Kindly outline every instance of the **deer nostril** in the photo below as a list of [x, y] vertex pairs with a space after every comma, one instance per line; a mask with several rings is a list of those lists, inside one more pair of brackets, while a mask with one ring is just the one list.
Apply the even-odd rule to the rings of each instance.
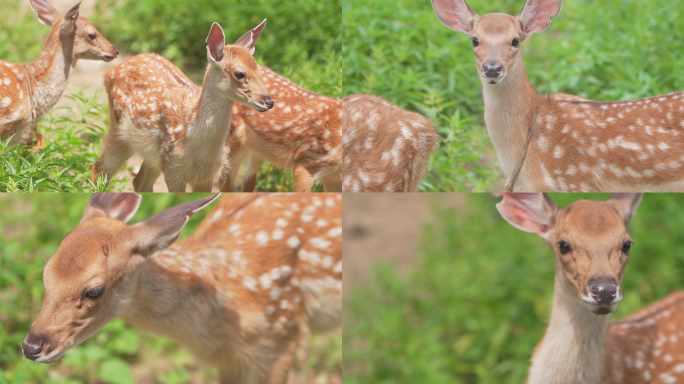
[[503, 64], [497, 61], [488, 61], [483, 64], [483, 68], [485, 72], [485, 76], [488, 77], [498, 77], [501, 73], [503, 69]]
[[617, 286], [613, 285], [592, 285], [591, 288], [592, 297], [599, 302], [606, 302], [610, 303], [617, 295]]
[[264, 98], [264, 102], [269, 109], [272, 109], [274, 107], [274, 103], [273, 99], [269, 96], [268, 96]]
[[24, 356], [32, 360], [35, 360], [42, 351], [43, 347], [43, 343], [40, 343], [42, 344], [35, 346], [37, 345], [28, 344], [24, 340], [22, 347], [23, 353], [24, 351]]
[[116, 54], [116, 55], [120, 55], [118, 54], [120, 53], [116, 47], [113, 47]]

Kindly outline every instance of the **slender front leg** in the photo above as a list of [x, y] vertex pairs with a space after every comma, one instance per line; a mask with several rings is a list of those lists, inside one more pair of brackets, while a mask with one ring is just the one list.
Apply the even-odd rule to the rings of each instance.
[[213, 179], [208, 179], [210, 180], [206, 180], [198, 182], [192, 182], [191, 184], [191, 188], [193, 192], [211, 192], [213, 187]]
[[92, 179], [94, 183], [101, 174], [105, 174], [109, 183], [116, 173], [131, 156], [132, 156], [133, 152], [129, 145], [115, 136], [112, 132], [110, 127], [110, 131], [107, 135], [105, 141], [105, 146], [102, 154], [93, 167], [92, 172]]
[[342, 192], [342, 181], [343, 180], [330, 177], [331, 178], [324, 178], [322, 181], [324, 188], [325, 192]]
[[140, 168], [138, 173], [135, 177], [133, 181], [134, 190], [137, 192], [153, 192], [153, 187], [161, 172], [158, 168], [153, 165], [145, 160], [144, 160]]
[[247, 377], [246, 370], [242, 367], [235, 366], [235, 361], [219, 367], [219, 384], [247, 384]]
[[294, 170], [294, 192], [310, 192], [313, 184], [313, 177], [309, 171], [303, 166], [297, 166]]
[[177, 167], [169, 167], [164, 169], [164, 176], [169, 192], [186, 192], [186, 183], [184, 180], [180, 171]]
[[225, 178], [222, 183], [220, 187], [220, 192], [235, 192], [235, 182], [239, 171], [240, 165], [247, 151], [230, 148], [231, 149], [227, 157], [227, 162], [223, 168], [223, 174]]
[[294, 360], [296, 349], [298, 345], [296, 336], [285, 342], [272, 364], [269, 372], [260, 374], [257, 380], [258, 384], [285, 384], [288, 378], [288, 374]]
[[256, 175], [264, 161], [262, 158], [256, 155], [252, 152], [250, 152], [249, 157], [249, 163], [248, 167], [247, 172], [243, 180], [241, 192], [254, 192], [257, 182]]

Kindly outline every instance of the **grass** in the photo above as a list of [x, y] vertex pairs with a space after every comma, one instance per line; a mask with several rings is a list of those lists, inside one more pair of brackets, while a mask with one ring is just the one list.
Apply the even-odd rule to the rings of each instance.
[[[376, 264], [368, 285], [352, 287], [349, 299], [345, 302], [344, 331], [344, 368], [346, 384], [437, 383], [523, 383], [526, 377], [533, 348], [541, 339], [550, 315], [555, 264], [552, 252], [538, 236], [521, 232], [504, 221], [495, 209], [497, 199], [485, 194], [469, 194], [463, 204], [455, 209], [434, 206], [434, 220], [423, 227], [419, 249], [422, 258], [408, 275], [401, 275], [389, 264]], [[611, 319], [619, 319], [672, 292], [684, 289], [684, 239], [680, 236], [684, 218], [680, 213], [684, 198], [681, 194], [647, 194], [628, 229], [635, 243], [625, 272], [622, 287], [625, 296]], [[579, 199], [603, 200], [609, 195], [555, 194], [551, 197], [561, 207]]]
[[[220, 21], [230, 44], [265, 18], [269, 20], [261, 38], [257, 44], [255, 57], [260, 64], [268, 66], [302, 86], [313, 91], [335, 97], [342, 95], [341, 52], [341, 18], [339, 1], [327, 2], [304, 0], [274, 4], [263, 0], [246, 3], [233, 0], [227, 2], [212, 0], [173, 2], [157, 0], [125, 1], [101, 0], [96, 3], [96, 14], [84, 15], [94, 22], [100, 32], [128, 55], [151, 51], [160, 53], [185, 70], [194, 81], [200, 82], [206, 65], [205, 39], [212, 21]], [[71, 97], [88, 99], [67, 112], [68, 117], [43, 116], [40, 122], [39, 132], [51, 132], [48, 140], [52, 142], [45, 151], [29, 152], [22, 148], [8, 148], [0, 144], [0, 151], [3, 161], [0, 170], [0, 191], [23, 192], [40, 191], [70, 192], [133, 189], [127, 172], [119, 172], [116, 182], [107, 189], [104, 182], [88, 183], [90, 169], [102, 150], [108, 112], [108, 105], [92, 105], [97, 99], [89, 94], [78, 92]], [[27, 62], [35, 59], [49, 30], [46, 26], [40, 24], [23, 0], [0, 0], [0, 25], [0, 59], [11, 62]], [[261, 191], [292, 191], [294, 186], [291, 172], [278, 169], [266, 163], [259, 172], [257, 189]], [[78, 117], [98, 113], [97, 126]], [[313, 191], [323, 191], [321, 183], [317, 183]], [[91, 91], [102, 92], [99, 88]]]
[[[169, 384], [215, 382], [216, 370], [199, 364], [193, 355], [170, 339], [137, 330], [118, 319], [113, 320], [94, 336], [67, 353], [63, 360], [55, 364], [37, 364], [22, 358], [21, 343], [40, 310], [44, 293], [41, 272], [47, 261], [56, 251], [66, 233], [77, 225], [89, 198], [87, 194], [71, 193], [67, 194], [38, 194], [24, 195], [0, 194], [0, 212], [4, 213], [0, 225], [0, 329], [0, 384], [110, 383], [117, 384], [132, 383], [134, 377], [140, 379], [140, 372], [148, 372], [153, 382]], [[313, 376], [320, 382], [328, 382], [327, 377], [341, 375], [342, 346], [340, 337], [320, 335], [311, 340], [305, 362], [295, 370], [302, 376]], [[130, 223], [141, 221], [171, 206], [201, 198], [207, 194], [144, 194], [140, 208]], [[181, 238], [191, 234], [210, 211], [210, 207], [193, 216], [181, 234]]]
[[[502, 176], [484, 126], [480, 84], [470, 41], [466, 35], [446, 28], [436, 17], [428, 0], [379, 0], [375, 1], [347, 0], [343, 5], [344, 42], [343, 47], [344, 94], [367, 93], [378, 95], [404, 108], [421, 112], [430, 118], [437, 127], [441, 137], [439, 151], [433, 154], [429, 171], [421, 187], [423, 191], [489, 191], [503, 189]], [[677, 73], [684, 63], [681, 53], [684, 25], [684, 3], [667, 1], [609, 0], [602, 1], [575, 0], [564, 2], [560, 15], [553, 20], [549, 30], [532, 36], [521, 44], [528, 77], [540, 93], [564, 92], [598, 100], [625, 100], [684, 90], [684, 79]], [[468, 2], [479, 15], [491, 12], [503, 12], [514, 15], [520, 12], [524, 4], [523, 0], [472, 0]]]

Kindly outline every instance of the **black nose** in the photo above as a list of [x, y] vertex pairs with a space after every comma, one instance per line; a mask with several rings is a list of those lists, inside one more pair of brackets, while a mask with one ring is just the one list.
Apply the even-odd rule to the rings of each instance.
[[616, 298], [617, 292], [617, 286], [613, 285], [591, 285], [591, 291], [592, 297], [597, 301], [604, 304], [608, 304], [612, 302]]
[[498, 61], [488, 61], [484, 63], [483, 67], [485, 74], [486, 78], [496, 78], [500, 76], [503, 69], [503, 64]]
[[118, 56], [120, 52], [118, 50], [114, 45], [113, 49], [114, 47], [114, 51], [115, 51], [117, 56]]
[[274, 103], [273, 99], [269, 96], [268, 96], [264, 98], [264, 102], [268, 108], [268, 109], [272, 109], [274, 107]]
[[41, 343], [38, 345], [27, 344], [24, 340], [22, 347], [23, 353], [25, 357], [29, 359], [34, 361], [38, 358], [41, 353], [43, 348]]

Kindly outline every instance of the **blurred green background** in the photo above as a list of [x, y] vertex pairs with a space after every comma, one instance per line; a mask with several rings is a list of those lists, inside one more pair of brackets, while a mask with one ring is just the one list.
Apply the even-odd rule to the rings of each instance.
[[[217, 370], [202, 364], [188, 351], [167, 338], [138, 330], [117, 319], [113, 320], [94, 336], [68, 352], [63, 359], [54, 364], [37, 364], [22, 357], [21, 344], [41, 308], [44, 291], [41, 273], [47, 260], [55, 253], [65, 235], [78, 224], [90, 194], [0, 194], [0, 211], [2, 215], [0, 222], [0, 384], [84, 383], [141, 384], [163, 383], [171, 384], [216, 382]], [[319, 335], [311, 340], [304, 363], [299, 365], [291, 375], [297, 383], [335, 383], [333, 377], [340, 377], [341, 353], [341, 341], [339, 336]], [[141, 221], [165, 209], [178, 204], [199, 199], [208, 194], [143, 194], [142, 205], [130, 223]], [[204, 217], [212, 211], [214, 203], [192, 217], [181, 234], [181, 238], [192, 234]]]
[[[553, 251], [537, 235], [523, 232], [506, 223], [494, 206], [500, 200], [487, 194], [467, 194], [455, 208], [445, 209], [443, 204], [433, 205], [433, 219], [422, 227], [418, 260], [408, 273], [398, 273], [394, 262], [377, 263], [366, 283], [345, 286], [344, 347], [343, 364], [346, 384], [443, 383], [524, 383], [533, 349], [543, 336], [551, 310], [555, 264]], [[612, 316], [613, 320], [619, 319], [675, 291], [684, 289], [684, 198], [683, 194], [647, 194], [627, 230], [635, 243], [625, 272], [622, 287], [624, 298]], [[550, 194], [560, 208], [580, 199], [605, 200], [608, 194]], [[344, 247], [364, 231], [345, 230]], [[386, 243], [399, 240], [389, 237]], [[380, 255], [367, 255], [372, 259]]]
[[[197, 83], [201, 83], [206, 65], [205, 40], [212, 22], [217, 21], [223, 26], [227, 43], [235, 42], [241, 35], [267, 18], [267, 25], [256, 47], [255, 57], [260, 64], [267, 66], [309, 90], [339, 98], [342, 92], [341, 61], [341, 1], [298, 0], [282, 2], [222, 0], [167, 1], [163, 0], [86, 0], [81, 6], [81, 15], [91, 20], [101, 33], [126, 56], [144, 52], [156, 52], [166, 57], [182, 69]], [[48, 138], [45, 151], [29, 151], [19, 148], [7, 149], [0, 144], [0, 191], [59, 191], [70, 192], [103, 190], [105, 186], [89, 183], [90, 168], [101, 153], [107, 128], [108, 108], [102, 82], [98, 79], [98, 86], [64, 92], [80, 100], [45, 115], [41, 120], [38, 130]], [[18, 63], [36, 59], [50, 28], [40, 24], [30, 9], [28, 0], [0, 0], [0, 60]], [[268, 191], [293, 191], [292, 172], [280, 170], [266, 163], [261, 169], [257, 189]], [[111, 191], [132, 190], [130, 175], [122, 170], [117, 176], [123, 181], [113, 184]], [[47, 0], [60, 11], [65, 12], [77, 1], [65, 0]], [[79, 82], [72, 76], [70, 83]]]
[[[429, 0], [347, 0], [342, 4], [344, 32], [343, 56], [344, 94], [367, 93], [378, 95], [404, 108], [421, 112], [430, 118], [440, 133], [440, 149], [432, 156], [429, 171], [421, 187], [422, 191], [499, 191], [503, 189], [501, 171], [484, 125], [480, 83], [470, 40], [465, 34], [448, 29], [435, 16]], [[540, 93], [565, 92], [596, 100], [610, 101], [631, 99], [684, 90], [684, 78], [679, 71], [684, 65], [683, 20], [684, 2], [664, 0], [565, 0], [559, 17], [554, 18], [548, 31], [532, 36], [521, 44], [528, 77]], [[515, 15], [521, 12], [525, 0], [469, 0], [469, 4], [479, 14], [502, 12]]]

